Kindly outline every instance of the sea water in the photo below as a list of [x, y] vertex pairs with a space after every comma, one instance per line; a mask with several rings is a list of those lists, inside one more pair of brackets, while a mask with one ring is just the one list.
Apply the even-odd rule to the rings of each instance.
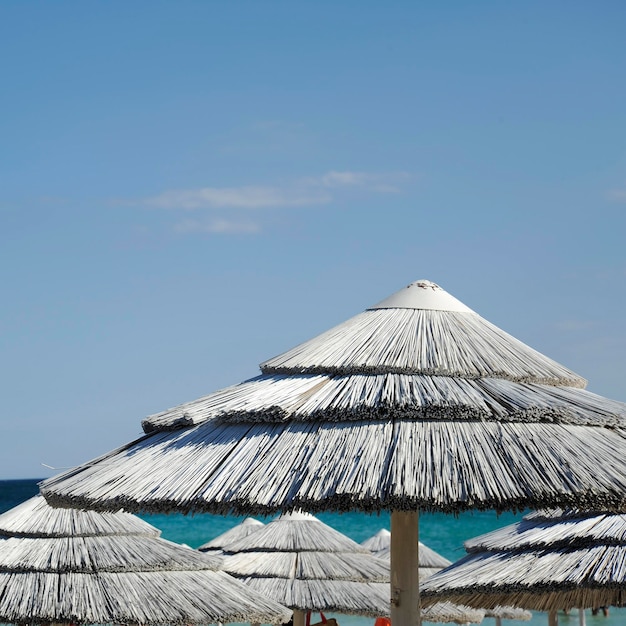
[[[520, 520], [524, 513], [503, 513], [499, 515], [491, 511], [463, 513], [457, 516], [434, 513], [421, 513], [419, 520], [420, 541], [451, 561], [456, 561], [465, 555], [463, 541]], [[171, 514], [167, 515], [140, 515], [143, 519], [161, 530], [162, 538], [196, 548], [240, 523], [243, 517], [202, 514], [192, 515]], [[359, 543], [372, 536], [382, 528], [390, 529], [390, 517], [388, 511], [378, 514], [321, 512], [316, 514], [319, 519]], [[38, 493], [37, 480], [0, 481], [0, 513], [6, 511]], [[626, 608], [611, 607], [609, 618], [602, 615], [593, 616], [590, 610], [585, 612], [588, 626], [615, 626], [626, 623]], [[340, 626], [373, 626], [374, 620], [370, 618], [333, 614]], [[531, 622], [503, 621], [503, 626], [546, 626], [547, 614], [534, 612]], [[559, 614], [559, 626], [578, 626], [578, 611], [572, 611], [570, 615]], [[486, 618], [484, 623], [493, 626], [493, 618]], [[256, 517], [261, 521], [268, 522], [272, 518]]]

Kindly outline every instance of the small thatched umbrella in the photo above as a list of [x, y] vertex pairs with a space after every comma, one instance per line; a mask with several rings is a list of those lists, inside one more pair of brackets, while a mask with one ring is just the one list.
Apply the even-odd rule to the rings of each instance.
[[[419, 577], [420, 583], [444, 568], [453, 563], [421, 542], [419, 542]], [[389, 562], [391, 551], [391, 533], [386, 529], [380, 529], [376, 534], [362, 542], [362, 546], [367, 548], [377, 557]], [[533, 617], [530, 612], [512, 607], [505, 606], [484, 611], [484, 617], [494, 617], [498, 626], [503, 618], [518, 621], [528, 621]], [[448, 612], [452, 616], [457, 616], [464, 611], [471, 611], [470, 607], [459, 605], [446, 601], [431, 604], [426, 608], [422, 607], [421, 614], [423, 620], [429, 621], [426, 616], [432, 613], [436, 613], [442, 616]], [[448, 620], [443, 619], [439, 621], [460, 621], [456, 617], [452, 617]]]
[[277, 603], [255, 592], [221, 571], [221, 560], [159, 538], [160, 531], [136, 517], [123, 512], [105, 513], [52, 508], [38, 495], [0, 516], [0, 621], [4, 623], [147, 624], [207, 624], [219, 622], [283, 622], [288, 620], [291, 612]]
[[[299, 511], [281, 515], [253, 534], [224, 545], [224, 570], [233, 576], [241, 579], [257, 591], [294, 610], [294, 620], [303, 620], [303, 613], [310, 611], [332, 612], [375, 617], [389, 615], [389, 561], [375, 558], [369, 550], [310, 514]], [[469, 608], [455, 607], [447, 612], [438, 604], [421, 617], [427, 621], [450, 622], [481, 622], [484, 613]]]
[[470, 540], [465, 545], [469, 555], [427, 580], [424, 587], [425, 602], [433, 602], [443, 598], [466, 603], [472, 606], [489, 607], [506, 602], [532, 610], [548, 611], [553, 620], [557, 610], [581, 609], [612, 605], [623, 606], [626, 602], [626, 515], [575, 511], [557, 511], [534, 512], [517, 523]]
[[209, 554], [221, 554], [226, 546], [233, 542], [246, 537], [250, 534], [259, 530], [265, 525], [261, 522], [249, 516], [239, 524], [211, 540], [200, 546], [197, 550]]
[[[145, 436], [109, 454], [49, 480], [41, 485], [45, 496], [58, 505], [131, 510], [263, 514], [300, 508], [310, 511], [391, 510], [392, 549], [392, 620], [395, 626], [414, 626], [419, 619], [419, 587], [417, 578], [418, 510], [457, 512], [476, 508], [501, 510], [561, 506], [617, 508], [626, 501], [626, 405], [584, 391], [586, 380], [495, 327], [435, 284], [420, 280], [331, 330], [261, 364], [261, 376], [143, 420]], [[476, 290], [488, 288], [477, 279]]]
[[[421, 542], [418, 542], [419, 548], [419, 581], [423, 580], [453, 563]], [[361, 545], [369, 550], [375, 556], [389, 562], [391, 557], [391, 533], [386, 529], [380, 529], [376, 534], [362, 542]]]

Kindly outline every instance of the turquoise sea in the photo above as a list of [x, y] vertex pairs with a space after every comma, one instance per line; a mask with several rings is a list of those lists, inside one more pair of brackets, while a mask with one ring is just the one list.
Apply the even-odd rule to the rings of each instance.
[[[458, 560], [464, 555], [463, 542], [470, 538], [518, 521], [523, 514], [503, 513], [498, 516], [495, 512], [472, 512], [456, 516], [424, 513], [420, 515], [420, 541], [452, 561]], [[205, 514], [190, 516], [172, 514], [168, 515], [140, 515], [147, 521], [161, 530], [163, 538], [195, 548], [241, 522], [244, 518], [231, 516], [226, 517]], [[358, 542], [365, 540], [382, 528], [390, 528], [389, 513], [371, 515], [360, 513], [321, 513], [316, 515], [319, 519]], [[0, 481], [0, 514], [38, 493], [37, 480], [20, 480]], [[591, 611], [585, 612], [588, 626], [614, 626], [626, 624], [626, 608], [611, 608], [609, 617], [591, 615]], [[341, 626], [373, 626], [374, 619], [334, 614]], [[502, 622], [506, 626], [544, 626], [547, 622], [547, 614], [534, 613], [531, 622]], [[559, 623], [563, 626], [578, 626], [578, 613], [574, 611], [569, 615], [559, 615]], [[488, 617], [484, 623], [490, 626], [495, 622]], [[266, 523], [272, 518], [257, 518]]]

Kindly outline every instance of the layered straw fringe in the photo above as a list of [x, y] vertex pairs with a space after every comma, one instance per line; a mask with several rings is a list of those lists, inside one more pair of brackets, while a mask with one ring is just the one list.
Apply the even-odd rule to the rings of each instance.
[[626, 456], [621, 453], [626, 442], [621, 430], [540, 423], [505, 423], [400, 421], [264, 424], [223, 424], [213, 420], [195, 428], [150, 435], [85, 467], [45, 481], [43, 489], [50, 502], [61, 505], [88, 506], [102, 510], [124, 508], [131, 511], [167, 512], [171, 510], [262, 515], [286, 509], [379, 511], [387, 509], [456, 512], [471, 509], [512, 509], [581, 506], [616, 508], [623, 506], [626, 490]]
[[333, 421], [391, 419], [536, 422], [553, 422], [597, 426], [623, 426], [626, 422], [626, 404], [604, 398], [581, 389], [517, 383], [491, 378], [477, 380], [411, 375], [386, 374], [382, 375], [327, 376], [321, 375], [262, 376], [144, 419], [142, 425], [146, 433], [192, 426], [216, 419], [225, 422]]
[[433, 283], [420, 281], [320, 336], [262, 364], [262, 376], [147, 418], [143, 423], [147, 436], [81, 467], [43, 482], [41, 491], [56, 505], [158, 512], [174, 510], [255, 515], [295, 509], [380, 511], [384, 509], [456, 512], [475, 508], [500, 510], [548, 507], [604, 507], [617, 510], [626, 506], [626, 405], [584, 391], [582, 378], [481, 318]]
[[[296, 512], [278, 517], [260, 529], [223, 547], [223, 570], [243, 580], [254, 589], [293, 609], [332, 611], [372, 616], [389, 614], [389, 564], [373, 557], [370, 552], [346, 536], [307, 513]], [[385, 583], [384, 589], [371, 585], [374, 583]]]
[[[39, 495], [0, 516], [0, 527], [4, 537], [0, 537], [0, 621], [4, 623], [151, 624], [205, 624], [234, 621], [284, 622], [289, 618], [289, 611], [266, 597], [259, 595], [219, 570], [222, 560], [158, 538], [158, 530], [126, 513], [101, 514], [74, 510], [52, 509]], [[73, 529], [82, 534], [61, 536]]]
[[519, 382], [530, 382], [584, 388], [586, 381], [571, 371], [526, 345], [474, 313], [399, 308], [367, 310], [315, 338], [261, 364], [261, 371], [266, 374], [324, 373], [328, 374], [385, 373], [398, 373], [469, 378], [497, 377]]
[[16, 537], [72, 537], [138, 535], [159, 537], [161, 531], [134, 515], [120, 511], [113, 513], [97, 513], [92, 511], [69, 509], [59, 509], [52, 511], [50, 507], [42, 497], [35, 497], [22, 503], [0, 515], [0, 535]]
[[[374, 557], [368, 549], [309, 514], [295, 512], [280, 517], [239, 539], [223, 544], [224, 570], [241, 579], [252, 588], [293, 609], [336, 612], [368, 616], [389, 615], [389, 562]], [[483, 612], [446, 603], [438, 603], [422, 613], [422, 621], [453, 622], [480, 622], [483, 616]]]
[[426, 604], [444, 599], [461, 602], [477, 607], [489, 607], [506, 603], [529, 609], [542, 611], [615, 605], [622, 605], [625, 599], [624, 590], [626, 582], [626, 515], [588, 514], [574, 512], [557, 517], [550, 513], [531, 516], [518, 523], [468, 541], [465, 546], [470, 552], [467, 556], [429, 579], [422, 587], [422, 597]]

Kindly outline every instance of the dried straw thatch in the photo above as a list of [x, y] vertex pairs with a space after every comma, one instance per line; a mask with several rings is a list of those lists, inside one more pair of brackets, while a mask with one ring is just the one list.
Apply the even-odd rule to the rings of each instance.
[[[290, 608], [301, 611], [325, 611], [369, 616], [390, 615], [388, 561], [375, 558], [369, 550], [311, 515], [303, 512], [294, 512], [280, 516], [251, 534], [223, 545], [224, 570], [243, 581], [254, 589]], [[482, 621], [483, 612], [446, 603], [439, 603], [422, 613], [423, 621], [464, 623]]]
[[44, 482], [41, 489], [50, 501], [62, 506], [79, 505], [105, 510], [122, 506], [130, 510], [264, 514], [301, 507], [307, 510], [434, 510], [456, 512], [473, 508], [517, 509], [551, 506], [622, 507], [626, 491], [626, 405], [584, 391], [585, 380], [497, 328], [431, 282], [421, 280], [320, 336], [262, 364], [259, 377], [147, 418], [143, 424], [146, 436], [92, 462]]
[[213, 554], [221, 554], [225, 546], [233, 542], [245, 537], [254, 532], [262, 528], [264, 524], [258, 520], [248, 517], [244, 521], [199, 547], [198, 549], [202, 552]]
[[389, 614], [389, 586], [374, 583], [389, 583], [389, 565], [372, 556], [370, 552], [349, 538], [307, 513], [293, 512], [276, 518], [254, 533], [224, 546], [223, 570], [243, 580], [254, 589], [290, 608], [305, 611], [329, 611], [373, 616]]
[[0, 516], [0, 621], [6, 623], [67, 623], [90, 624], [114, 623], [127, 624], [203, 624], [238, 621], [280, 622], [289, 619], [290, 612], [278, 604], [250, 590], [220, 570], [221, 560], [159, 538], [159, 530], [126, 512], [102, 514], [68, 509], [53, 509], [39, 495]]
[[262, 514], [288, 510], [392, 510], [392, 618], [396, 626], [411, 626], [420, 619], [417, 568], [417, 510], [456, 512], [471, 509], [514, 509], [571, 506], [617, 509], [626, 506], [626, 405], [585, 391], [585, 380], [494, 326], [436, 285], [422, 279], [335, 328], [261, 365], [262, 376], [152, 416], [143, 422], [145, 437], [41, 484], [48, 501], [64, 506], [162, 512], [167, 511]]
[[622, 605], [626, 602], [626, 515], [575, 511], [547, 511], [525, 517], [522, 521], [466, 542], [467, 556], [426, 581], [423, 588], [426, 603], [444, 599], [467, 603], [472, 606], [488, 607], [506, 603], [532, 610], [551, 611], [575, 608], [583, 609], [601, 606]]

